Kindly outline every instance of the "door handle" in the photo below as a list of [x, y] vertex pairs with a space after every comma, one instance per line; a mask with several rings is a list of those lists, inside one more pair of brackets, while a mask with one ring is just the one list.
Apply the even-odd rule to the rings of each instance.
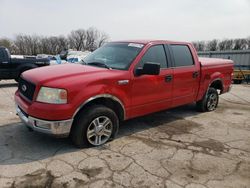
[[174, 78], [173, 77], [172, 75], [166, 75], [165, 78], [165, 82], [172, 82], [170, 81]]
[[199, 72], [198, 71], [194, 71], [196, 72], [193, 72], [193, 78], [197, 78], [199, 76]]

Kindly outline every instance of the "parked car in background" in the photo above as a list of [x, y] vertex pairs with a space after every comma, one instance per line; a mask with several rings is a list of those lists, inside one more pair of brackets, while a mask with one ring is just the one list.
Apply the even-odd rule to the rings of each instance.
[[66, 60], [62, 60], [60, 57], [60, 55], [57, 55], [50, 58], [50, 65], [58, 65], [67, 63], [67, 61]]
[[30, 128], [36, 131], [48, 134], [60, 136], [70, 136], [72, 140], [79, 148], [87, 145], [98, 146], [103, 144], [115, 137], [118, 131], [120, 122], [133, 118], [159, 111], [191, 103], [196, 102], [198, 110], [204, 112], [215, 110], [218, 104], [220, 94], [226, 93], [230, 90], [233, 74], [233, 61], [229, 60], [218, 59], [198, 58], [197, 54], [192, 44], [183, 42], [157, 41], [124, 41], [108, 43], [87, 56], [81, 64], [74, 65], [70, 64], [46, 67], [25, 72], [21, 78], [19, 86], [15, 96], [16, 110], [21, 120]]
[[49, 65], [49, 60], [46, 58], [36, 59], [36, 57], [31, 57], [25, 58], [27, 57], [17, 58], [12, 58], [8, 49], [4, 47], [0, 47], [0, 80], [3, 79], [14, 79], [18, 82], [19, 79], [21, 74], [25, 71], [32, 69]]
[[83, 51], [69, 51], [67, 55], [67, 62], [70, 63], [80, 63], [87, 55], [91, 53], [92, 52], [87, 51], [81, 52]]
[[11, 55], [11, 58], [15, 58], [24, 59], [25, 58], [24, 55]]
[[70, 63], [80, 63], [82, 59], [80, 57], [72, 56], [68, 56], [67, 58], [67, 62]]
[[[79, 61], [79, 59], [83, 59], [84, 58], [89, 54], [92, 52], [88, 51], [76, 51], [69, 49], [70, 50], [65, 50], [60, 53], [60, 58], [63, 60], [65, 60], [72, 59], [71, 60], [68, 61], [75, 62]], [[73, 59], [71, 58], [76, 58], [78, 59]]]

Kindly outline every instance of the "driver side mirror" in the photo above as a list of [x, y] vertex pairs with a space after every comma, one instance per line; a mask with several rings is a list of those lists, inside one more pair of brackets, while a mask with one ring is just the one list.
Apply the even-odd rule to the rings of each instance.
[[144, 75], [159, 75], [160, 71], [160, 65], [161, 64], [157, 63], [148, 62], [144, 64], [143, 68], [137, 68], [135, 72], [135, 73], [137, 76]]

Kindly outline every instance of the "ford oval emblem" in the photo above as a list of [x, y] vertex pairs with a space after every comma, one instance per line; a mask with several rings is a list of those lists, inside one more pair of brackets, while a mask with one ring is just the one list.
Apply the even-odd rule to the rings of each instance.
[[21, 88], [24, 93], [27, 89], [27, 86], [23, 84]]

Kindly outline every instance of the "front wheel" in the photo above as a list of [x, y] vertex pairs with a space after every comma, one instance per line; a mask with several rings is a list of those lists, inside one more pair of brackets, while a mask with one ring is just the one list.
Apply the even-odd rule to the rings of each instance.
[[214, 88], [209, 88], [206, 94], [202, 99], [203, 100], [198, 101], [196, 104], [198, 111], [204, 112], [211, 111], [215, 110], [217, 107], [219, 100], [219, 96], [217, 90]]
[[90, 146], [99, 146], [104, 144], [109, 141], [109, 140], [114, 138], [118, 131], [119, 125], [119, 120], [117, 116], [113, 110], [104, 106], [100, 105], [94, 105], [85, 110], [81, 111], [75, 118], [71, 132], [71, 138], [74, 144], [79, 147]]

